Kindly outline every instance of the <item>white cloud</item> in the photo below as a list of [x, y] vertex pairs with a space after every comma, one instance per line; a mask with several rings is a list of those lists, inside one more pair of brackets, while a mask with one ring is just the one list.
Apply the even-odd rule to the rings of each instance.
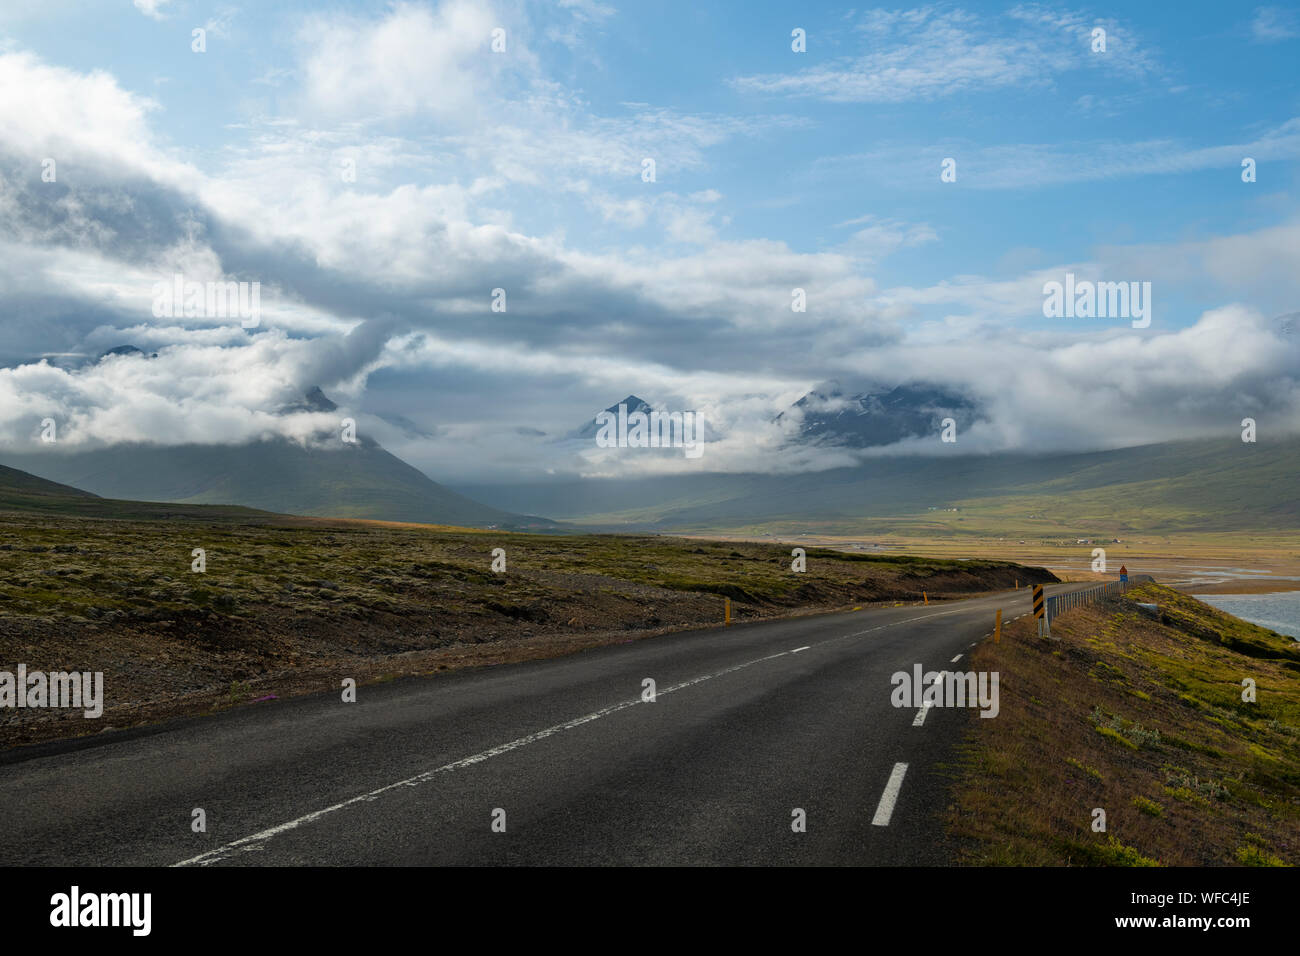
[[838, 224], [842, 226], [854, 225], [863, 227], [854, 231], [851, 237], [841, 244], [841, 249], [871, 264], [900, 249], [920, 245], [938, 240], [938, 234], [930, 225], [921, 223], [908, 223], [890, 219], [882, 219], [869, 214]]
[[[1011, 8], [1005, 20], [987, 19], [960, 9], [931, 7], [900, 11], [872, 10], [863, 16], [857, 26], [869, 51], [859, 56], [830, 59], [826, 64], [782, 73], [754, 74], [734, 78], [731, 85], [744, 92], [818, 98], [833, 102], [894, 103], [935, 99], [961, 92], [1049, 85], [1060, 72], [1096, 67], [1139, 79], [1160, 72], [1152, 56], [1139, 47], [1131, 32], [1117, 23], [1030, 4]], [[1101, 56], [1090, 52], [1091, 30], [1099, 24], [1107, 28], [1107, 52]]]
[[1266, 43], [1280, 42], [1300, 37], [1300, 21], [1294, 11], [1271, 6], [1256, 8], [1251, 24], [1252, 35], [1256, 41]]
[[1260, 162], [1300, 159], [1300, 116], [1286, 121], [1250, 139], [1235, 143], [1200, 146], [1169, 139], [1138, 141], [1078, 141], [1067, 143], [1027, 143], [992, 145], [970, 142], [954, 142], [916, 147], [887, 147], [865, 153], [820, 158], [815, 164], [820, 170], [850, 170], [855, 177], [867, 170], [889, 175], [894, 182], [928, 186], [937, 180], [944, 157], [956, 158], [958, 180], [964, 187], [984, 189], [1023, 189], [1149, 175], [1173, 175], [1220, 167], [1232, 175], [1239, 173], [1242, 159], [1248, 156]]
[[558, 6], [563, 9], [570, 10], [576, 18], [586, 22], [596, 22], [604, 20], [616, 14], [617, 10], [612, 5], [601, 3], [597, 0], [558, 0]]
[[159, 107], [154, 101], [123, 90], [112, 75], [100, 70], [84, 73], [46, 64], [29, 52], [0, 53], [0, 89], [24, 91], [22, 96], [0, 96], [0, 144], [19, 145], [31, 155], [56, 159], [56, 164], [79, 163], [91, 174], [107, 166], [107, 171], [129, 167], [169, 180], [180, 173], [179, 166], [161, 154], [147, 120]]
[[165, 19], [161, 10], [173, 1], [171, 0], [133, 0], [134, 7], [145, 15], [157, 20]]
[[[379, 20], [323, 15], [313, 16], [302, 29], [299, 39], [306, 50], [302, 69], [307, 107], [320, 115], [362, 120], [420, 115], [469, 121], [492, 85], [508, 70], [531, 69], [532, 59], [520, 37], [506, 26], [490, 4], [471, 0], [446, 0], [436, 8], [408, 3], [397, 3], [388, 15]], [[492, 30], [506, 28], [506, 53], [493, 53], [490, 47]]]
[[[302, 61], [288, 77], [302, 78], [301, 115], [278, 115], [243, 129], [200, 172], [168, 144], [157, 104], [121, 88], [111, 76], [49, 66], [30, 54], [0, 55], [0, 87], [34, 91], [30, 97], [0, 99], [0, 286], [6, 339], [18, 363], [0, 373], [0, 445], [29, 442], [41, 417], [59, 418], [61, 441], [240, 441], [266, 434], [307, 435], [314, 421], [273, 414], [312, 384], [359, 406], [373, 400], [461, 444], [413, 444], [392, 432], [397, 450], [441, 473], [440, 455], [459, 453], [462, 469], [533, 468], [545, 457], [519, 439], [520, 427], [555, 434], [630, 391], [704, 411], [724, 436], [708, 454], [710, 468], [794, 469], [847, 463], [844, 451], [775, 452], [782, 436], [769, 422], [813, 383], [842, 372], [968, 385], [989, 403], [994, 420], [969, 436], [973, 449], [1153, 440], [1213, 428], [1225, 409], [1262, 408], [1279, 417], [1294, 408], [1295, 349], [1268, 330], [1254, 299], [1261, 287], [1294, 288], [1300, 237], [1291, 226], [1193, 243], [1103, 249], [1081, 271], [1129, 258], [1125, 275], [1198, 278], [1239, 293], [1207, 300], [1252, 303], [1210, 311], [1189, 329], [1061, 335], [1018, 331], [1010, 318], [1041, 301], [1042, 271], [1000, 281], [959, 275], [926, 288], [879, 288], [869, 264], [893, 252], [937, 241], [935, 227], [879, 216], [846, 219], [847, 239], [826, 251], [807, 253], [784, 241], [727, 237], [730, 194], [674, 181], [708, 169], [711, 149], [734, 138], [758, 137], [797, 120], [682, 113], [648, 104], [625, 104], [608, 117], [548, 81], [527, 57], [528, 29], [511, 27], [511, 46], [525, 55], [494, 70], [487, 35], [498, 20], [483, 7], [451, 1], [436, 9], [401, 4], [374, 20], [312, 18], [300, 37]], [[253, 333], [207, 320], [154, 320], [146, 308], [153, 281], [177, 268], [196, 277], [260, 278], [266, 290], [264, 326]], [[529, 203], [585, 203], [596, 226], [664, 231], [630, 245], [528, 228]], [[160, 354], [63, 368], [30, 360], [35, 353], [93, 356], [127, 342]], [[83, 173], [44, 190], [29, 157], [48, 155]], [[1253, 141], [1260, 157], [1290, 155], [1297, 133], [1293, 122]], [[1179, 143], [1139, 149], [1139, 161], [1179, 169]], [[908, 29], [965, 31], [963, 18], [927, 12]], [[1028, 169], [1048, 170], [1061, 154], [1029, 146]], [[1103, 152], [1097, 175], [1118, 175], [1125, 157]], [[490, 289], [508, 288], [509, 312], [488, 311]], [[656, 157], [660, 183], [640, 183], [640, 160]], [[1215, 148], [1193, 153], [1194, 168], [1226, 160]], [[808, 292], [808, 312], [790, 311], [796, 286]], [[369, 123], [374, 107], [411, 125]], [[911, 321], [926, 309], [949, 314], [920, 328]], [[342, 182], [341, 160], [356, 160], [357, 182]], [[1006, 157], [975, 152], [973, 172]]]

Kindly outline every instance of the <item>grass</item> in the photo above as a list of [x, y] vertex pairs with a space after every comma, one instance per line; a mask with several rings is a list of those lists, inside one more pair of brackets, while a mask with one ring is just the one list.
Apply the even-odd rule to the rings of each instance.
[[[935, 596], [1010, 585], [1018, 573], [1024, 582], [1034, 573], [1006, 562], [853, 555], [826, 549], [808, 549], [809, 574], [792, 573], [790, 551], [775, 545], [699, 543], [670, 538], [602, 535], [558, 536], [347, 525], [312, 527], [200, 522], [142, 522], [14, 517], [0, 521], [0, 598], [9, 616], [60, 620], [158, 620], [212, 614], [245, 619], [273, 607], [302, 613], [379, 610], [395, 613], [429, 606], [490, 609], [510, 617], [544, 613], [544, 602], [563, 596], [547, 583], [590, 576], [674, 591], [732, 597], [740, 616], [767, 607], [790, 607], [919, 598], [925, 589]], [[491, 573], [491, 551], [498, 546], [507, 551], [507, 574]], [[191, 572], [194, 548], [206, 551], [206, 573]]]
[[[1232, 617], [1171, 589], [1150, 583], [1131, 590], [1126, 600], [1071, 610], [1053, 622], [1053, 641], [1040, 640], [1025, 620], [1007, 627], [1001, 644], [981, 643], [972, 655], [972, 667], [1001, 674], [1001, 712], [996, 720], [972, 720], [962, 744], [957, 783], [947, 821], [964, 863], [1051, 865], [1295, 865], [1300, 862], [1300, 752], [1294, 731], [1300, 724], [1300, 650], [1291, 639]], [[1159, 604], [1159, 619], [1147, 618], [1133, 606], [1138, 601]], [[1106, 811], [1106, 831], [1095, 832], [1091, 825], [1097, 808]], [[1256, 701], [1242, 701], [1244, 678], [1255, 681]]]

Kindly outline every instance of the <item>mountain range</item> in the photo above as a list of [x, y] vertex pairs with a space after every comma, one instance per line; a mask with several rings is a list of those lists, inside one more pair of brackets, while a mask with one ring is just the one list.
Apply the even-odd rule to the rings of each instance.
[[[178, 445], [123, 444], [87, 450], [51, 449], [24, 453], [0, 453], [0, 461], [14, 469], [103, 498], [196, 505], [231, 505], [284, 514], [365, 519], [520, 530], [549, 528], [555, 524], [545, 518], [516, 514], [479, 503], [442, 486], [363, 435], [353, 443], [331, 442], [306, 445], [281, 437], [237, 445], [200, 444]], [[332, 412], [338, 408], [319, 388], [312, 388], [298, 401], [279, 412]]]
[[[43, 502], [76, 503], [78, 510], [112, 510], [97, 498], [170, 503], [175, 509], [214, 505], [288, 514], [526, 530], [560, 530], [555, 519], [587, 528], [744, 533], [850, 533], [899, 529], [944, 533], [989, 529], [1020, 533], [1077, 530], [1081, 533], [1281, 530], [1300, 528], [1300, 500], [1293, 490], [1300, 467], [1300, 438], [1275, 438], [1252, 445], [1233, 438], [1050, 455], [1011, 453], [980, 455], [946, 454], [874, 458], [859, 466], [788, 475], [703, 473], [598, 479], [567, 477], [516, 483], [441, 485], [370, 440], [309, 444], [277, 438], [240, 445], [123, 445], [84, 451], [54, 450], [0, 455], [0, 507], [38, 507]], [[936, 433], [943, 417], [953, 417], [962, 428], [982, 415], [978, 403], [942, 387], [915, 383], [849, 394], [831, 382], [806, 395], [786, 413], [801, 419], [795, 440], [867, 448]], [[280, 412], [334, 412], [339, 408], [315, 387]], [[595, 434], [594, 420], [571, 432], [564, 440], [590, 442]], [[646, 412], [651, 404], [631, 394], [620, 404]]]

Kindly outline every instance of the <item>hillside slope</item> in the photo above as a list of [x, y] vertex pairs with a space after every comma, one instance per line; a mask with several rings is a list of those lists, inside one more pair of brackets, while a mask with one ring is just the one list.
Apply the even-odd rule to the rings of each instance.
[[188, 505], [103, 498], [80, 489], [50, 481], [20, 470], [0, 465], [0, 514], [23, 515], [30, 513], [71, 517], [146, 520], [194, 519], [206, 521], [243, 521], [278, 518], [270, 513], [234, 506], [202, 505]]
[[[507, 486], [461, 486], [459, 490], [498, 507], [541, 512], [563, 520], [605, 527], [657, 528], [665, 530], [795, 533], [814, 528], [820, 532], [859, 533], [912, 529], [917, 518], [925, 519], [929, 533], [974, 532], [979, 524], [1032, 533], [1086, 527], [1092, 522], [1105, 529], [1202, 532], [1300, 528], [1300, 497], [1294, 493], [1295, 474], [1300, 473], [1300, 437], [1250, 444], [1235, 439], [1171, 443], [1097, 452], [1035, 456], [1022, 454], [978, 456], [954, 453], [931, 457], [877, 458], [860, 467], [794, 475], [704, 474], [635, 479], [577, 480]], [[949, 518], [929, 509], [961, 508]]]
[[20, 470], [0, 465], [0, 507], [4, 507], [11, 502], [15, 505], [24, 505], [31, 501], [53, 498], [73, 498], [92, 499], [98, 496], [74, 487], [57, 483]]
[[173, 446], [119, 446], [85, 452], [9, 455], [4, 459], [36, 475], [82, 488], [104, 497], [177, 503], [235, 505], [284, 514], [367, 519], [463, 526], [529, 527], [551, 525], [549, 521], [517, 515], [478, 503], [440, 485], [372, 442], [324, 449], [305, 447], [283, 439], [236, 446], [195, 445]]

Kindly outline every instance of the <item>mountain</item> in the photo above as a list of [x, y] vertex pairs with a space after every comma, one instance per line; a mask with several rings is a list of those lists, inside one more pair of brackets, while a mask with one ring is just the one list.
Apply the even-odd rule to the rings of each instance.
[[96, 361], [100, 361], [111, 356], [130, 356], [139, 355], [148, 358], [158, 358], [157, 353], [147, 353], [135, 346], [131, 345], [123, 345], [108, 350], [101, 354]]
[[[122, 445], [83, 451], [51, 450], [2, 455], [4, 461], [33, 475], [109, 498], [169, 503], [234, 505], [284, 514], [515, 529], [554, 527], [548, 519], [510, 513], [472, 500], [441, 485], [385, 450], [374, 440], [359, 436], [356, 443], [326, 442], [306, 446], [281, 437], [239, 445]], [[317, 388], [283, 411], [334, 411], [337, 407]]]
[[327, 413], [337, 411], [338, 405], [326, 397], [318, 386], [314, 386], [306, 392], [303, 398], [297, 402], [287, 405], [280, 409], [280, 414], [287, 414], [297, 412]]
[[[629, 417], [634, 413], [640, 412], [648, 416], [654, 411], [665, 412], [679, 411], [683, 412], [694, 410], [657, 408], [634, 394], [629, 394], [626, 398], [603, 410], [617, 419], [620, 405], [626, 405], [626, 412]], [[558, 441], [573, 444], [581, 443], [590, 444], [594, 440], [602, 427], [595, 422], [596, 416], [594, 416], [578, 428], [570, 432]], [[701, 442], [714, 442], [718, 436], [705, 419], [695, 412], [694, 417], [693, 435]]]
[[[630, 393], [626, 398], [604, 410], [614, 416], [618, 415], [619, 405], [626, 405], [628, 415], [638, 411], [648, 415], [654, 409], [649, 403]], [[592, 416], [586, 423], [566, 435], [565, 440], [573, 440], [594, 441], [601, 427], [595, 420], [596, 416]]]
[[858, 448], [886, 446], [908, 438], [938, 436], [944, 418], [953, 417], [959, 430], [964, 430], [981, 417], [978, 405], [967, 397], [942, 387], [920, 383], [905, 384], [889, 389], [846, 396], [836, 382], [830, 382], [804, 396], [788, 410], [777, 416], [778, 423], [788, 416], [801, 420], [797, 440]]

